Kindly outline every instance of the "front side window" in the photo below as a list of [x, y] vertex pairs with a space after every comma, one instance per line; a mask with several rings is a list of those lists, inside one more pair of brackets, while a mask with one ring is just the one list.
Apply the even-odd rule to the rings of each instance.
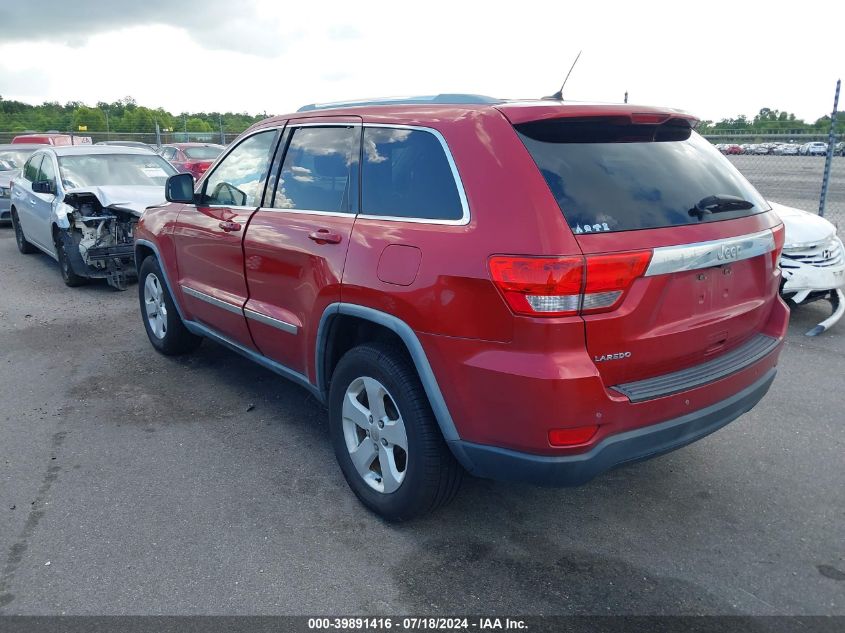
[[44, 159], [41, 164], [38, 177], [38, 181], [55, 182], [56, 178], [55, 168], [54, 167], [53, 162], [50, 156], [45, 155]]
[[38, 175], [41, 161], [44, 155], [42, 154], [38, 154], [31, 157], [24, 166], [23, 175], [25, 179], [31, 182], [36, 182]]
[[85, 187], [119, 185], [130, 186], [163, 186], [168, 177], [176, 173], [175, 169], [162, 158], [154, 154], [104, 154], [91, 154], [67, 155], [58, 157], [59, 171], [64, 187], [70, 189]]
[[290, 136], [272, 204], [273, 208], [342, 213], [354, 213], [357, 205], [357, 180], [360, 128], [340, 126], [330, 127], [304, 127], [294, 128]]
[[362, 179], [362, 214], [392, 217], [439, 220], [460, 220], [463, 216], [463, 209], [455, 178], [442, 145], [435, 135], [427, 131], [398, 128], [385, 128], [373, 127], [364, 129], [364, 143]]
[[269, 130], [252, 135], [244, 140], [223, 159], [206, 179], [204, 187], [203, 204], [210, 206], [224, 206], [257, 207], [261, 204], [261, 199], [270, 161], [277, 137], [277, 130]]

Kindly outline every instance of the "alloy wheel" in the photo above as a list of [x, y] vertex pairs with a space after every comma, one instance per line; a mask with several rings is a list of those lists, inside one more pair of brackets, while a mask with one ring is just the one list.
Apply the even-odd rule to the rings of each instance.
[[147, 320], [150, 330], [157, 339], [164, 339], [167, 333], [167, 308], [165, 304], [163, 289], [158, 277], [155, 274], [151, 273], [147, 275], [144, 285], [144, 302]]
[[392, 493], [400, 487], [406, 475], [408, 462], [408, 441], [404, 422], [395, 400], [381, 382], [369, 377], [360, 377], [351, 382], [345, 393], [342, 408], [342, 421], [345, 443], [356, 471], [372, 489], [385, 494]]

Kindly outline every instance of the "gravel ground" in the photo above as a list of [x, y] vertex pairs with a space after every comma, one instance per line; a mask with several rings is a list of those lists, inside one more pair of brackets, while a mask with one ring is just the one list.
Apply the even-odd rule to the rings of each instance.
[[55, 263], [44, 255], [21, 256], [16, 250], [11, 230], [0, 229], [0, 558], [0, 614], [454, 614], [845, 614], [845, 432], [842, 415], [845, 323], [816, 340], [801, 335], [826, 314], [819, 304], [796, 311], [774, 388], [757, 408], [720, 432], [670, 455], [617, 470], [577, 489], [545, 489], [469, 479], [452, 505], [428, 519], [401, 526], [386, 525], [360, 506], [345, 485], [329, 446], [324, 412], [305, 391], [207, 341], [192, 358], [162, 358], [149, 347], [137, 313], [135, 287], [121, 294], [100, 283], [72, 290], [63, 286]]

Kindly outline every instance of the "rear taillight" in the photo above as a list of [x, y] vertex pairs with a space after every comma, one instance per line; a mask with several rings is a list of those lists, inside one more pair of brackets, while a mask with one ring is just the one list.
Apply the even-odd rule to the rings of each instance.
[[775, 247], [771, 254], [773, 269], [777, 269], [782, 251], [785, 243], [785, 228], [783, 224], [778, 225], [780, 226], [775, 227], [772, 231], [775, 243]]
[[600, 255], [560, 257], [532, 257], [498, 256], [491, 257], [489, 262], [491, 277], [514, 313], [531, 316], [562, 316], [609, 311], [617, 306], [634, 280], [645, 272], [652, 254], [651, 250]]

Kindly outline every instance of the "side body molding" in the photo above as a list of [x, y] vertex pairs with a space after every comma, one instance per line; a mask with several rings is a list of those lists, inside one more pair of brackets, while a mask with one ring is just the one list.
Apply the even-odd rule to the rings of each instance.
[[316, 345], [315, 360], [317, 387], [326, 401], [328, 386], [324, 370], [324, 362], [330, 321], [337, 315], [348, 315], [372, 322], [387, 328], [397, 334], [404, 343], [414, 363], [444, 438], [449, 443], [460, 439], [428, 359], [416, 335], [407, 323], [390, 314], [360, 305], [340, 302], [328, 305], [321, 318], [318, 330]]
[[192, 333], [210, 338], [272, 371], [303, 386], [323, 403], [327, 402], [328, 386], [324, 369], [324, 364], [330, 322], [338, 315], [349, 315], [383, 326], [397, 334], [405, 345], [413, 361], [432, 408], [434, 414], [445, 440], [453, 447], [460, 438], [426, 355], [416, 335], [407, 323], [392, 315], [364, 306], [339, 302], [331, 304], [324, 310], [320, 320], [315, 348], [315, 362], [316, 384], [312, 384], [305, 376], [250, 350], [244, 348], [201, 323], [185, 319], [177, 298], [172, 293], [173, 285], [168, 277], [157, 246], [148, 240], [138, 239], [136, 243], [136, 265], [137, 261], [138, 245], [150, 248], [159, 262], [166, 283], [178, 311], [186, 326]]

